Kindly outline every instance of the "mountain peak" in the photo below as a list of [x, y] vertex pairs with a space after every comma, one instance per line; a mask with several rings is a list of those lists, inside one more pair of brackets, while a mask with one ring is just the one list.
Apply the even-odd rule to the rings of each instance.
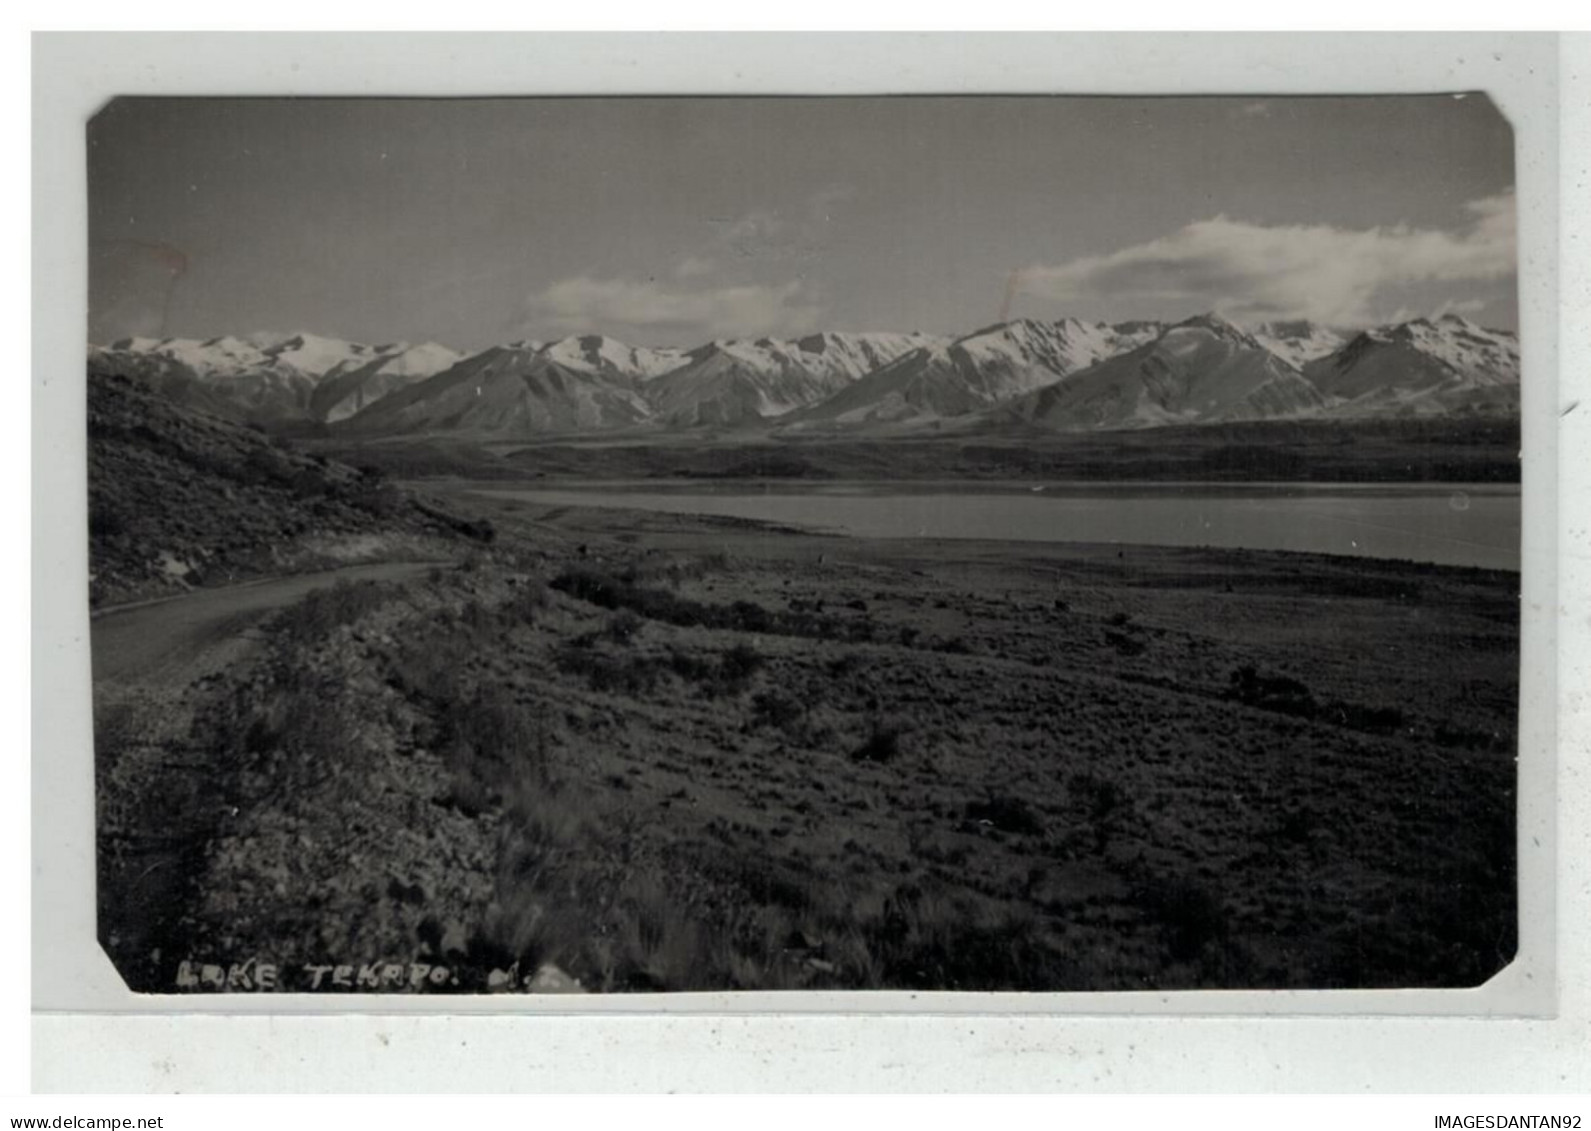
[[1217, 312], [1212, 311], [1190, 317], [1174, 325], [1171, 329], [1186, 328], [1204, 329], [1222, 337], [1238, 341], [1253, 342], [1253, 336]]

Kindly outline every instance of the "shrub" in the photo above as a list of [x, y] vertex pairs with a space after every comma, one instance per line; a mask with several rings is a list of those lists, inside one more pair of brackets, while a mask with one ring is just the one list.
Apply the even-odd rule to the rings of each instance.
[[900, 887], [885, 900], [882, 912], [861, 922], [858, 934], [866, 945], [868, 982], [900, 988], [983, 991], [1051, 989], [1077, 983], [1081, 975], [1076, 957], [1057, 952], [1044, 937], [1041, 926], [1031, 915], [1010, 911], [991, 920], [983, 919], [957, 903], [909, 884]]
[[642, 619], [630, 610], [622, 610], [609, 618], [603, 629], [603, 635], [613, 643], [626, 644], [633, 640], [639, 633], [643, 625]]
[[758, 692], [752, 699], [752, 723], [757, 726], [768, 726], [787, 731], [807, 715], [807, 706], [785, 689], [776, 687]]
[[379, 479], [363, 478], [347, 490], [346, 497], [351, 505], [379, 518], [391, 518], [402, 510], [404, 497], [397, 488]]
[[1304, 684], [1288, 677], [1262, 675], [1251, 663], [1233, 670], [1230, 675], [1227, 695], [1249, 706], [1309, 718], [1317, 713], [1317, 704]]
[[740, 631], [759, 633], [767, 633], [775, 631], [775, 617], [768, 610], [753, 602], [738, 599], [729, 606], [727, 627]]
[[700, 657], [671, 649], [664, 663], [674, 674], [686, 681], [699, 682], [711, 680], [718, 670], [716, 665]]
[[323, 497], [328, 493], [328, 484], [322, 473], [314, 468], [303, 468], [292, 476], [289, 485], [292, 492], [297, 499], [306, 500]]
[[1095, 819], [1109, 816], [1123, 805], [1124, 796], [1118, 785], [1113, 781], [1088, 772], [1073, 773], [1068, 780], [1068, 787], [1073, 796], [1083, 804], [1089, 816]]
[[390, 587], [374, 581], [351, 582], [343, 580], [328, 588], [314, 590], [296, 605], [290, 607], [276, 616], [275, 627], [290, 641], [311, 642], [321, 639], [340, 626], [352, 624], [388, 601], [393, 593]]
[[722, 681], [728, 689], [743, 690], [755, 673], [762, 668], [765, 662], [763, 657], [751, 646], [741, 643], [733, 646], [724, 652], [720, 660], [720, 673]]
[[505, 791], [515, 783], [531, 782], [544, 786], [551, 781], [547, 732], [542, 720], [499, 687], [482, 688], [467, 701], [444, 704], [437, 719], [437, 749], [450, 773], [452, 788], [449, 797], [465, 815], [473, 816], [500, 803]]
[[1494, 738], [1492, 734], [1448, 726], [1446, 723], [1439, 723], [1433, 735], [1434, 741], [1441, 746], [1452, 748], [1459, 747], [1470, 749], [1487, 749], [1493, 744]]
[[1130, 657], [1142, 654], [1146, 649], [1146, 644], [1124, 633], [1107, 630], [1105, 634], [1106, 641], [1121, 655]]
[[861, 669], [863, 665], [863, 658], [857, 652], [847, 652], [842, 655], [829, 661], [826, 666], [828, 672], [832, 677], [841, 678], [851, 676]]
[[581, 645], [581, 641], [571, 641], [558, 649], [554, 656], [560, 670], [584, 677], [592, 690], [605, 693], [619, 693], [636, 696], [650, 693], [655, 690], [665, 667], [672, 666], [671, 662], [654, 657], [611, 654]]
[[242, 743], [248, 766], [268, 783], [268, 798], [283, 798], [307, 794], [358, 765], [361, 746], [351, 704], [344, 699], [341, 687], [294, 671], [279, 680], [269, 701], [256, 713], [243, 732]]
[[435, 704], [452, 703], [463, 695], [463, 679], [471, 660], [480, 651], [470, 638], [450, 623], [427, 630], [422, 629], [407, 637], [392, 663], [391, 682], [404, 692]]
[[875, 723], [868, 736], [851, 754], [853, 761], [886, 764], [892, 762], [899, 756], [901, 732], [898, 727]]
[[999, 831], [1020, 835], [1037, 835], [1043, 832], [1043, 825], [1037, 813], [1023, 799], [1007, 796], [991, 796], [987, 800], [970, 803], [965, 808], [966, 817], [970, 820], [987, 822]]
[[126, 521], [120, 513], [111, 510], [102, 505], [95, 505], [90, 508], [89, 519], [89, 530], [91, 537], [96, 539], [113, 538], [126, 533], [127, 527]]
[[1068, 779], [1068, 788], [1073, 797], [1083, 808], [1092, 826], [1095, 852], [1103, 852], [1111, 837], [1131, 808], [1130, 800], [1115, 782], [1087, 772], [1077, 772]]
[[534, 624], [542, 611], [548, 607], [549, 599], [546, 587], [540, 583], [527, 581], [503, 606], [503, 612], [510, 619], [527, 625]]
[[1162, 927], [1173, 959], [1185, 961], [1198, 957], [1209, 945], [1226, 936], [1228, 929], [1228, 919], [1225, 906], [1219, 897], [1194, 882], [1179, 879], [1151, 885], [1141, 898], [1145, 908]]
[[269, 444], [252, 447], [244, 458], [240, 477], [243, 482], [258, 485], [282, 486], [290, 483], [296, 474], [293, 465], [286, 455]]
[[563, 572], [549, 583], [550, 587], [602, 608], [613, 610], [627, 609], [645, 618], [685, 627], [699, 627], [742, 632], [810, 637], [865, 640], [873, 638], [872, 625], [864, 621], [843, 622], [804, 612], [770, 610], [751, 601], [739, 600], [727, 605], [698, 602], [668, 590], [638, 586], [633, 569], [616, 575], [584, 567]]
[[1402, 710], [1395, 707], [1370, 707], [1333, 701], [1321, 711], [1324, 720], [1347, 728], [1381, 734], [1391, 734], [1403, 728], [1405, 721]]

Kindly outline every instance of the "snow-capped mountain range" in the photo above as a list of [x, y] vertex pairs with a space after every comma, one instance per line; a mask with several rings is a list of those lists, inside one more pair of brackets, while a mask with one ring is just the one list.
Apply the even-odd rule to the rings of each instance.
[[1281, 418], [1512, 414], [1518, 411], [1519, 351], [1515, 334], [1480, 327], [1452, 313], [1352, 333], [1296, 320], [1241, 327], [1212, 314], [1169, 323], [1016, 319], [954, 338], [915, 333], [820, 333], [797, 339], [719, 340], [690, 349], [636, 347], [599, 335], [521, 341], [465, 355], [436, 343], [367, 345], [307, 334], [160, 340], [133, 338], [89, 349], [89, 369], [142, 377], [171, 396], [251, 422], [315, 422], [358, 434], [457, 433], [505, 438], [615, 431], [757, 430], [790, 436], [1008, 428], [1080, 430]]
[[997, 410], [999, 417], [1060, 430], [1135, 427], [1314, 415], [1325, 407], [1325, 399], [1292, 363], [1267, 348], [1256, 337], [1215, 316], [1207, 314], [1173, 325], [1150, 341], [1010, 402]]

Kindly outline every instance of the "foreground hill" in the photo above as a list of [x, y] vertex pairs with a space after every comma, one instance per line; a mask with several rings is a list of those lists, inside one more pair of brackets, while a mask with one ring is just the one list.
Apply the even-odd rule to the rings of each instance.
[[282, 448], [254, 430], [166, 398], [132, 377], [92, 375], [88, 384], [90, 595], [94, 604], [165, 594], [246, 577], [397, 556], [442, 556], [462, 538], [485, 538], [491, 531], [386, 483], [380, 475]]
[[[498, 543], [463, 566], [318, 591], [251, 631], [258, 643], [208, 680], [96, 685], [101, 932], [107, 951], [137, 990], [213, 992], [236, 954], [270, 956], [282, 991], [326, 990], [332, 963], [399, 973], [369, 989], [409, 993], [533, 992], [548, 980], [593, 991], [866, 990], [1032, 991], [1475, 986], [1514, 954], [1518, 575], [1294, 554], [841, 538], [656, 514], [500, 502]], [[134, 613], [150, 628], [195, 616], [192, 599]], [[95, 621], [96, 651], [120, 617]]]
[[991, 414], [995, 421], [1027, 423], [1058, 430], [1141, 427], [1305, 416], [1320, 410], [1325, 399], [1297, 369], [1262, 346], [1255, 338], [1215, 315], [1205, 315], [1175, 325], [1144, 346], [1109, 359], [1015, 401]]

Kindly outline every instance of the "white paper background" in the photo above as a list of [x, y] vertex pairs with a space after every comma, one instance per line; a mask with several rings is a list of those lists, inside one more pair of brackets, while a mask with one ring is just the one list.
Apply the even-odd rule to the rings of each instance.
[[[1559, 44], [1548, 35], [1023, 35], [783, 36], [247, 35], [220, 40], [190, 35], [43, 37], [35, 41], [33, 984], [36, 1085], [74, 1090], [433, 1088], [445, 1064], [447, 1088], [854, 1087], [1111, 1087], [1166, 1090], [1477, 1086], [1482, 1078], [1533, 1091], [1566, 1086], [1565, 1057], [1583, 1052], [1587, 959], [1586, 783], [1580, 763], [1587, 731], [1578, 714], [1564, 717], [1565, 759], [1556, 767], [1555, 627], [1585, 584], [1586, 528], [1575, 525], [1573, 551], [1558, 555], [1558, 429], [1575, 436], [1587, 416], [1558, 416], [1578, 391], [1558, 387]], [[93, 941], [91, 776], [88, 687], [82, 349], [86, 290], [82, 122], [112, 94], [1043, 93], [1385, 93], [1487, 90], [1515, 125], [1521, 236], [1521, 331], [1525, 371], [1525, 558], [1521, 960], [1482, 991], [1380, 994], [968, 995], [721, 995], [582, 1001], [585, 1016], [524, 1015], [525, 1008], [568, 1010], [568, 1001], [365, 999], [383, 1017], [150, 1015], [161, 1000], [128, 996]], [[162, 1008], [345, 1013], [348, 998], [177, 999]], [[1281, 1018], [1276, 1013], [1392, 1014], [1410, 1011], [1469, 1014], [1469, 1019]], [[1591, 137], [1584, 98], [1564, 101], [1563, 137]], [[409, 1014], [461, 1009], [518, 1010], [519, 1016], [456, 1018]], [[1565, 322], [1565, 342], [1587, 359], [1584, 329]], [[1576, 176], [1584, 209], [1584, 143], [1562, 180]], [[144, 1015], [82, 1017], [73, 1010], [145, 1010]], [[1591, 292], [1583, 274], [1572, 281], [1582, 311]], [[1167, 1019], [1186, 1011], [1262, 1016]], [[1569, 975], [1554, 995], [1554, 959]], [[1477, 1020], [1496, 1011], [1537, 1020]], [[1552, 851], [1561, 832], [1562, 866], [1555, 876]], [[1588, 477], [1566, 458], [1565, 479]], [[1562, 621], [1583, 631], [1584, 613]]]

